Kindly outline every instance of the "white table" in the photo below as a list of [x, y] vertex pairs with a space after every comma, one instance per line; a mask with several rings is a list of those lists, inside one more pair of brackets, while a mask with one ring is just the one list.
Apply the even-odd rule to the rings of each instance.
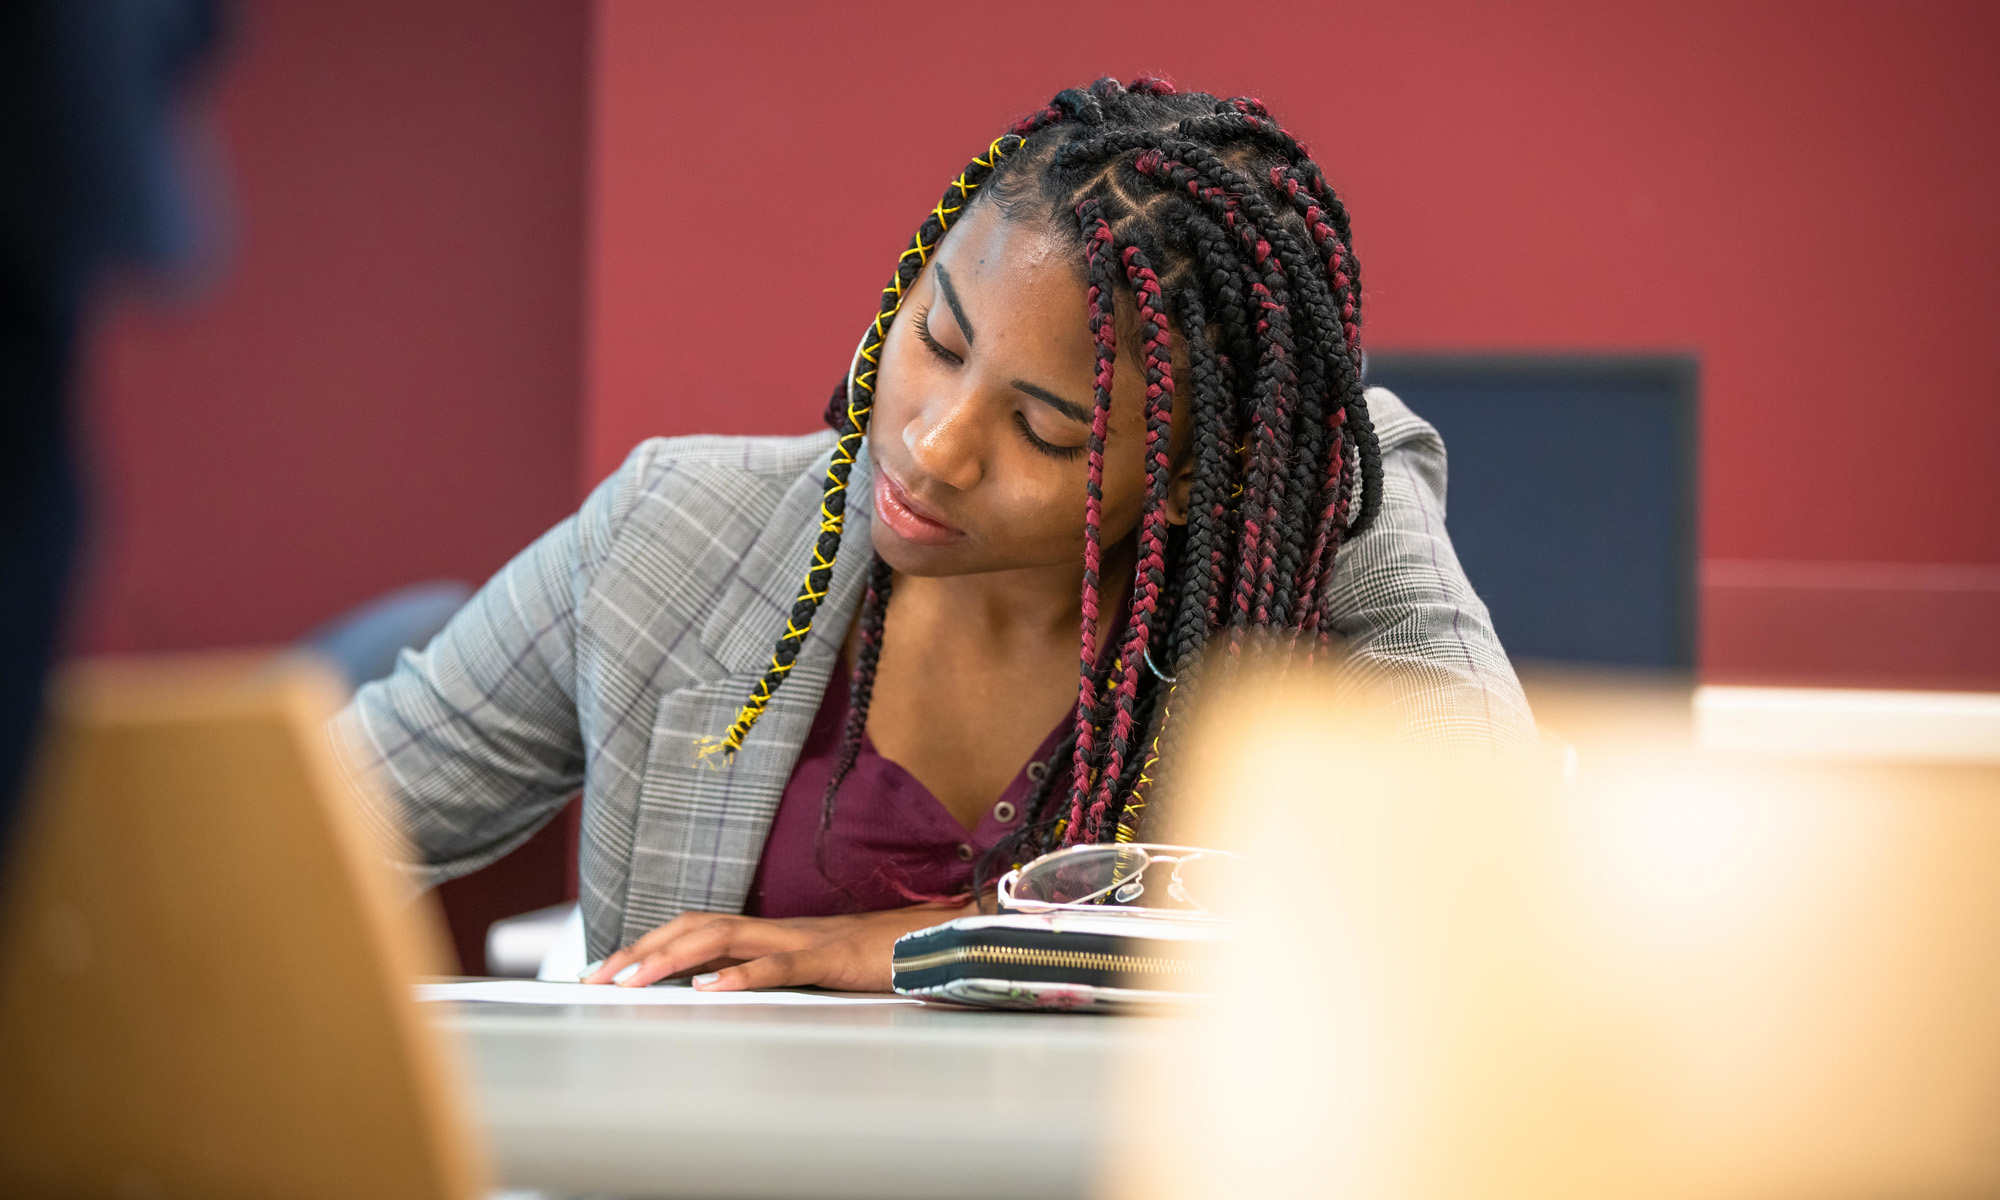
[[439, 1004], [438, 1018], [463, 1044], [498, 1183], [557, 1194], [602, 1193], [626, 1197], [891, 1199], [1081, 1197], [1093, 1193], [1109, 1119], [1106, 1096], [1126, 1050], [1169, 1035], [1178, 1023], [1166, 1018], [979, 1012], [929, 1005], [830, 1007], [614, 1007]]

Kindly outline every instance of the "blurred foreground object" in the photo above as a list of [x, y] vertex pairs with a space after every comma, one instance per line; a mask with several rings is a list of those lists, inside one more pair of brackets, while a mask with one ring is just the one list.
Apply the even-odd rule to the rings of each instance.
[[359, 823], [359, 805], [322, 732], [343, 691], [321, 666], [240, 656], [87, 663], [68, 669], [52, 686], [48, 737], [19, 831], [0, 916], [0, 1176], [9, 1194], [100, 1196], [473, 1197], [480, 1169], [459, 1110], [456, 1072], [408, 993], [413, 977], [449, 970], [429, 905], [406, 906]]
[[1704, 686], [1695, 690], [1694, 707], [1698, 743], [1707, 750], [1793, 757], [1854, 760], [2000, 763], [2000, 694], [1958, 692], [1857, 689]]
[[157, 269], [185, 266], [198, 250], [193, 202], [184, 184], [175, 124], [177, 103], [219, 38], [216, 6], [204, 0], [16, 0], [0, 7], [0, 225], [0, 851], [32, 744], [45, 675], [55, 655], [65, 591], [82, 516], [74, 463], [69, 405], [77, 351], [93, 294], [107, 270], [125, 264]]
[[1297, 679], [1238, 691], [1203, 731], [1192, 794], [1205, 801], [1185, 836], [1250, 854], [1241, 901], [1248, 926], [1215, 970], [1221, 1005], [1179, 1055], [1150, 1058], [1128, 1073], [1133, 1119], [1107, 1194], [1117, 1197], [1649, 1198], [1966, 1197], [2000, 1192], [2000, 772], [1984, 767], [1813, 763], [1696, 751], [1686, 686], [1653, 690], [1634, 683], [1537, 695], [1538, 712], [1571, 717], [1549, 762], [1518, 767], [1389, 756], [1366, 714]]

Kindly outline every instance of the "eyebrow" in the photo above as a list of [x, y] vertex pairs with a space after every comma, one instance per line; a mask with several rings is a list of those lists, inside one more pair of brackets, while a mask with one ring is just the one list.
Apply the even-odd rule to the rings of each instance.
[[[1019, 379], [1011, 381], [1014, 388], [1048, 405], [1071, 420], [1088, 425], [1093, 421], [1093, 410], [1068, 400], [1040, 386]], [[975, 342], [974, 329], [967, 317], [948, 270], [940, 261], [934, 268], [940, 291], [947, 305], [951, 310], [969, 346]]]
[[950, 276], [942, 262], [936, 264], [935, 271], [940, 290], [948, 306], [951, 310], [969, 346], [975, 343], [976, 337], [973, 327], [968, 319]]
[[1048, 405], [1072, 420], [1089, 426], [1093, 420], [1093, 410], [1065, 399], [1037, 385], [1018, 379], [1012, 381], [1012, 387]]

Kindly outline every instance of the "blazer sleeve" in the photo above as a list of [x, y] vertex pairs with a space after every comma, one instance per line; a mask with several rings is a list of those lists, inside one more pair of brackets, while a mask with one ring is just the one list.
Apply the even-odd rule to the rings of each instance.
[[385, 845], [400, 847], [405, 873], [419, 886], [430, 886], [492, 863], [528, 839], [583, 784], [585, 756], [577, 705], [577, 631], [580, 602], [641, 491], [662, 443], [656, 440], [640, 445], [622, 467], [592, 492], [579, 511], [541, 536], [493, 576], [422, 651], [404, 650], [391, 676], [362, 686], [329, 730], [348, 767], [360, 776], [370, 822]]
[[1346, 650], [1343, 677], [1350, 685], [1385, 692], [1397, 706], [1397, 722], [1412, 745], [1530, 751], [1538, 741], [1528, 704], [1489, 615], [1459, 563], [1445, 527], [1446, 457], [1441, 437], [1390, 394], [1373, 388], [1369, 398], [1383, 446], [1382, 508], [1371, 526], [1343, 547], [1331, 581], [1326, 610]]

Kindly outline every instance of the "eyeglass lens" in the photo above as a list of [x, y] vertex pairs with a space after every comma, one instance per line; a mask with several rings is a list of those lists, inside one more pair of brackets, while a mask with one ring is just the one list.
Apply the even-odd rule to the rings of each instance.
[[1064, 853], [1031, 863], [1023, 868], [1013, 890], [1017, 898], [1055, 904], [1078, 903], [1117, 892], [1141, 878], [1151, 858], [1147, 853], [1129, 845], [1104, 845]]

